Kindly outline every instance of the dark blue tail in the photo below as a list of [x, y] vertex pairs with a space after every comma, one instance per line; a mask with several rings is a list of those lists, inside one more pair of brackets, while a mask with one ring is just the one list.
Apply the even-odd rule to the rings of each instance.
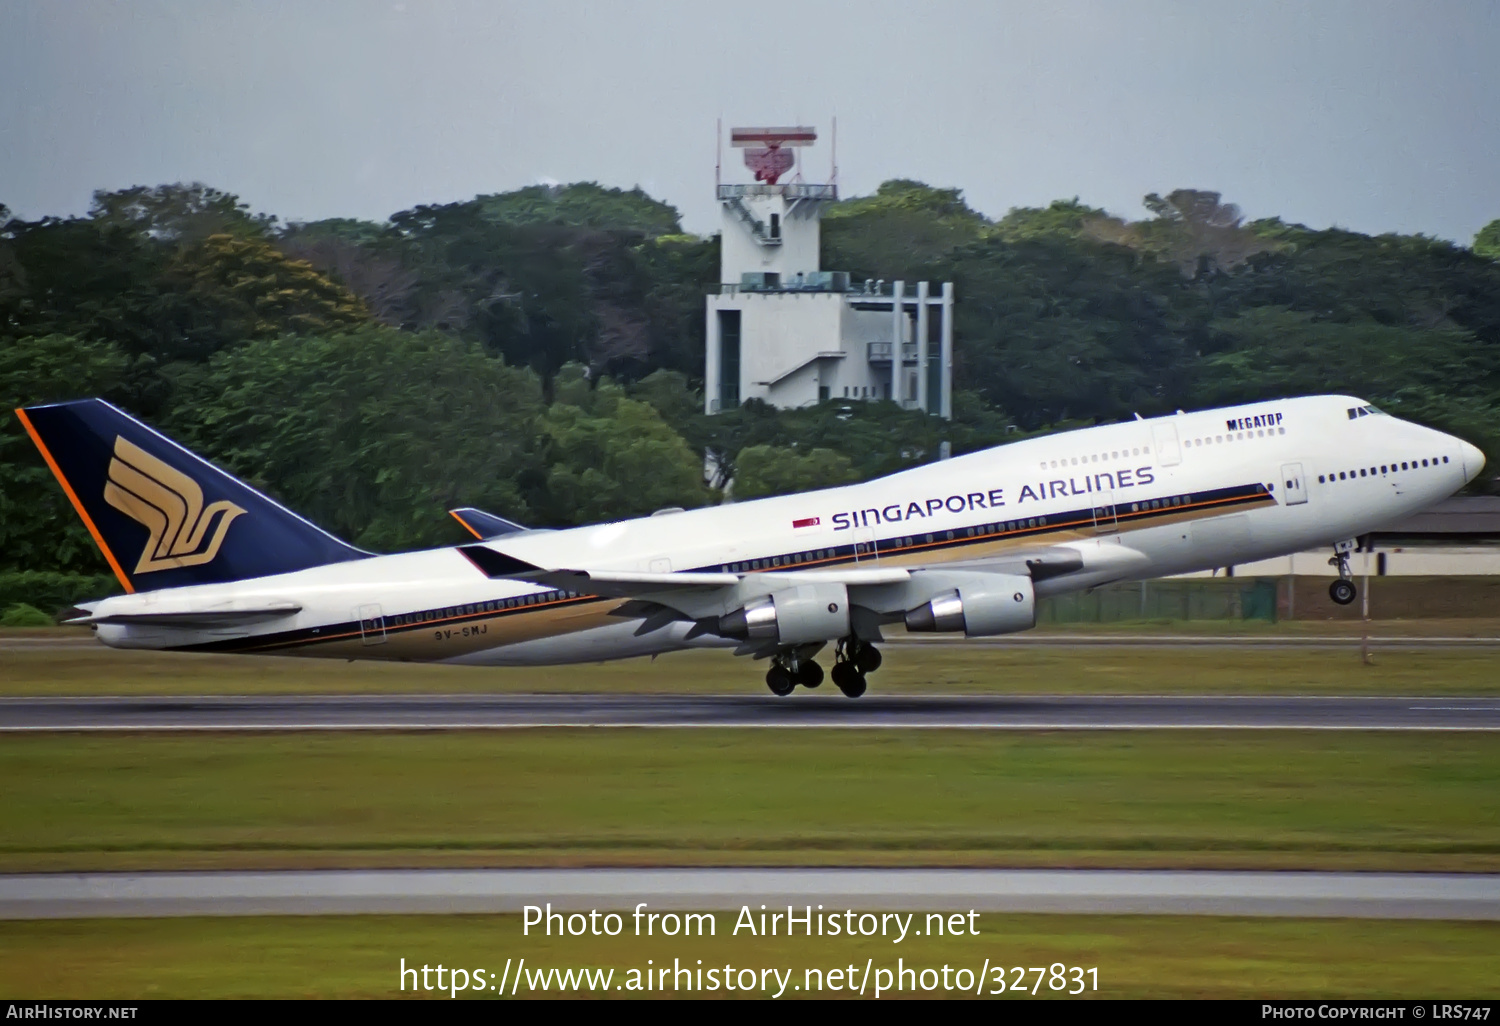
[[366, 556], [106, 402], [92, 399], [22, 409], [15, 411], [126, 589], [132, 591], [226, 582], [284, 573]]

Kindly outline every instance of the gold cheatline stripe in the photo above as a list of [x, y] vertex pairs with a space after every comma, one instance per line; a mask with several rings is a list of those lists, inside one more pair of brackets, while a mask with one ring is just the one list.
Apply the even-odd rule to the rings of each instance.
[[[510, 610], [458, 615], [413, 624], [383, 625], [384, 633], [403, 634], [444, 624], [468, 620], [501, 619], [545, 611], [557, 605], [613, 601], [617, 597], [580, 595], [576, 597], [555, 599], [528, 607], [516, 607]], [[234, 650], [242, 652], [279, 648], [306, 647], [326, 642], [340, 641], [363, 637], [362, 629], [310, 638], [287, 641], [266, 641], [256, 645], [251, 638], [245, 646]], [[1237, 502], [1270, 498], [1269, 494], [1257, 493], [1243, 496], [1231, 496], [1136, 513], [1169, 514]], [[995, 534], [917, 544], [902, 549], [890, 550], [879, 555], [888, 556], [932, 546], [947, 546], [959, 548], [1004, 537], [1006, 531]], [[1092, 524], [1094, 520], [1088, 519], [1024, 529], [1030, 531], [1060, 531], [1081, 524]], [[833, 559], [819, 559], [798, 565], [803, 567], [837, 560]], [[749, 573], [769, 572], [785, 568], [775, 567]]]

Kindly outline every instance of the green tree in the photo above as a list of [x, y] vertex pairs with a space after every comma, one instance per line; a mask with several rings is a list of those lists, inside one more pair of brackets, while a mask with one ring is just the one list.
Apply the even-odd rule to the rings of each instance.
[[1143, 203], [1154, 216], [1154, 221], [1135, 226], [1139, 247], [1175, 264], [1189, 277], [1233, 269], [1257, 254], [1272, 250], [1275, 245], [1262, 234], [1244, 225], [1238, 205], [1223, 202], [1220, 192], [1177, 188], [1164, 198], [1154, 193], [1146, 195]]
[[703, 375], [705, 336], [704, 293], [718, 281], [720, 270], [720, 238], [717, 234], [706, 239], [683, 235], [665, 235], [634, 246], [633, 255], [645, 284], [642, 300], [647, 329], [648, 353], [643, 365], [619, 368], [636, 375], [661, 368], [680, 372], [700, 382]]
[[853, 198], [833, 205], [822, 220], [822, 267], [850, 271], [857, 280], [867, 278], [921, 280], [927, 264], [979, 239], [989, 229], [989, 221], [966, 205], [959, 189], [939, 189], [912, 180], [898, 179], [884, 182], [873, 196]]
[[7, 284], [0, 288], [0, 338], [58, 334], [112, 341], [131, 354], [152, 353], [164, 348], [163, 338], [171, 336], [163, 315], [161, 276], [169, 255], [166, 248], [120, 226], [102, 226], [86, 219], [72, 218], [29, 222], [11, 221], [0, 233], [0, 248], [9, 254]]
[[1500, 219], [1496, 219], [1488, 224], [1476, 234], [1472, 248], [1475, 253], [1491, 260], [1500, 261]]
[[0, 571], [55, 570], [87, 574], [109, 573], [110, 569], [17, 417], [8, 412], [19, 407], [96, 396], [118, 398], [130, 359], [110, 342], [88, 341], [64, 334], [0, 341], [0, 408], [6, 412], [0, 419]]
[[857, 477], [851, 462], [847, 457], [826, 448], [813, 448], [804, 453], [788, 448], [759, 445], [746, 448], [739, 453], [736, 463], [737, 469], [733, 485], [733, 494], [736, 500], [742, 501], [768, 496], [788, 494], [838, 486], [856, 481]]
[[[1205, 403], [1222, 404], [1255, 401], [1269, 396], [1338, 392], [1388, 402], [1411, 384], [1447, 389], [1451, 394], [1484, 377], [1482, 358], [1475, 352], [1472, 336], [1461, 330], [1437, 328], [1419, 331], [1366, 320], [1353, 322], [1321, 321], [1312, 314], [1275, 307], [1260, 307], [1214, 322], [1213, 330], [1224, 337], [1225, 350], [1207, 358], [1201, 386]], [[1461, 380], [1450, 380], [1456, 372]]]
[[1203, 302], [1173, 268], [1142, 257], [1120, 246], [1050, 235], [1012, 244], [995, 237], [964, 249], [936, 267], [936, 277], [955, 281], [955, 378], [991, 405], [1004, 410], [1029, 431], [1062, 420], [1113, 419], [1168, 410], [1190, 402], [1198, 339], [1207, 317]]
[[538, 472], [536, 422], [542, 408], [536, 377], [484, 355], [476, 347], [435, 332], [415, 333], [370, 325], [342, 335], [264, 339], [220, 352], [200, 376], [188, 383], [169, 429], [180, 439], [333, 532], [361, 546], [378, 550], [401, 550], [444, 543], [454, 537], [447, 509], [470, 504], [525, 523], [532, 515], [522, 493], [522, 480]]
[[485, 221], [515, 225], [550, 224], [609, 231], [639, 232], [649, 237], [681, 233], [680, 217], [675, 207], [650, 197], [638, 187], [628, 190], [604, 187], [593, 181], [564, 185], [536, 185], [501, 194], [480, 195], [475, 201], [478, 213]]
[[229, 235], [241, 238], [265, 238], [273, 230], [276, 218], [271, 215], [251, 213], [248, 206], [236, 196], [196, 182], [190, 184], [176, 183], [151, 187], [137, 186], [121, 190], [95, 192], [88, 217], [102, 228], [122, 228], [155, 241], [183, 244], [198, 243], [213, 235]]
[[703, 505], [710, 496], [703, 483], [703, 461], [649, 404], [626, 397], [622, 388], [604, 380], [591, 390], [575, 366], [559, 373], [556, 383], [556, 399], [539, 422], [546, 441], [543, 460], [548, 466], [542, 493], [533, 500], [550, 524], [578, 524], [630, 518], [674, 506], [689, 508]]
[[366, 309], [347, 289], [327, 279], [306, 262], [293, 260], [263, 239], [245, 239], [219, 234], [180, 250], [164, 273], [172, 288], [171, 302], [176, 329], [173, 347], [164, 355], [200, 359], [223, 348], [249, 340], [285, 334], [325, 334], [355, 327], [371, 320]]
[[1015, 242], [1049, 236], [1058, 236], [1075, 239], [1086, 237], [1093, 226], [1100, 222], [1122, 223], [1111, 217], [1102, 209], [1090, 207], [1075, 197], [1071, 200], [1054, 200], [1047, 208], [1013, 208], [992, 226], [988, 234], [1009, 242]]
[[652, 372], [629, 388], [629, 397], [649, 403], [660, 415], [665, 422], [692, 444], [704, 415], [702, 391], [693, 388], [687, 374], [674, 370], [661, 369]]

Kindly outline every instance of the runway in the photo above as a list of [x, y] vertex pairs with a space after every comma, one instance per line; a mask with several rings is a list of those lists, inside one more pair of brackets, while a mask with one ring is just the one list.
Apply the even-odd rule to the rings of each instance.
[[[959, 638], [939, 636], [904, 635], [888, 639], [881, 648], [934, 647], [961, 649], [1019, 649], [1143, 647], [1248, 650], [1285, 649], [1320, 650], [1358, 648], [1363, 642], [1358, 635], [1290, 635], [1256, 636], [1226, 634], [1132, 634], [1020, 633], [986, 638]], [[1420, 651], [1500, 647], [1500, 636], [1450, 636], [1388, 635], [1369, 637], [1369, 646], [1386, 651]], [[69, 634], [57, 637], [17, 637], [0, 635], [0, 651], [31, 652], [58, 650], [108, 650], [99, 641], [88, 635]]]
[[0, 698], [0, 731], [236, 731], [504, 729], [554, 727], [642, 727], [1071, 730], [1150, 729], [1254, 729], [1500, 731], [1500, 698], [1213, 696], [870, 696], [850, 701], [826, 685], [816, 695], [802, 690], [782, 700], [768, 694], [739, 696], [567, 694], [563, 695], [261, 696], [73, 698]]
[[616, 869], [530, 870], [520, 869], [101, 874], [0, 876], [0, 919], [233, 915], [517, 913], [526, 905], [552, 904], [554, 911], [630, 911], [643, 901], [650, 910], [738, 912], [742, 905], [823, 910], [1010, 913], [1181, 914], [1500, 920], [1500, 875], [1129, 871], [817, 869]]

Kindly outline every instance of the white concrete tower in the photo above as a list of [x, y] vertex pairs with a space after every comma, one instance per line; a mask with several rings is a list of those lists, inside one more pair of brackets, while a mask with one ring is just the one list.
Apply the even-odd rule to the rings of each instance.
[[743, 150], [755, 184], [716, 184], [722, 215], [720, 286], [706, 298], [705, 408], [710, 414], [730, 409], [753, 397], [780, 407], [799, 407], [830, 399], [894, 399], [904, 406], [951, 416], [952, 284], [931, 290], [925, 281], [910, 289], [878, 279], [851, 284], [848, 273], [820, 269], [820, 223], [824, 205], [837, 200], [837, 185], [804, 183], [794, 153], [817, 140], [813, 127], [733, 128], [730, 145]]

